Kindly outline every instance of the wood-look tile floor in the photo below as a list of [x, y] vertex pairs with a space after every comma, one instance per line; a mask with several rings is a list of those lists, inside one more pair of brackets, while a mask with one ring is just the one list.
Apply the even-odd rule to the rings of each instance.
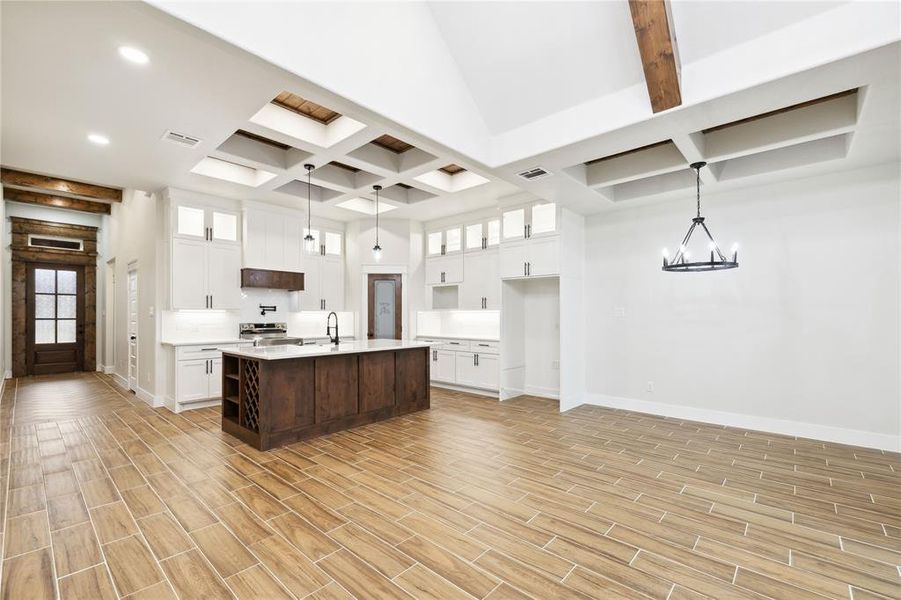
[[693, 423], [585, 406], [561, 416], [555, 402], [526, 397], [504, 403], [434, 388], [432, 410], [262, 454], [220, 432], [218, 409], [206, 409], [179, 414], [149, 408], [101, 375], [86, 374], [9, 380], [0, 405], [3, 522], [2, 598], [314, 598], [653, 598], [901, 598], [901, 456], [872, 450]]

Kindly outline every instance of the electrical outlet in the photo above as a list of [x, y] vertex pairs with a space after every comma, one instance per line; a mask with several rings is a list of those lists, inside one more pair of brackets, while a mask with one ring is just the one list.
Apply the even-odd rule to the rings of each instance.
[[560, 366], [559, 361], [557, 360], [553, 360], [551, 366], [552, 370], [559, 370]]
[[652, 381], [648, 381], [646, 385], [646, 391], [649, 392], [654, 392], [655, 386], [654, 382]]
[[625, 317], [625, 311], [626, 313], [625, 307], [615, 307], [614, 311], [615, 317], [620, 318]]

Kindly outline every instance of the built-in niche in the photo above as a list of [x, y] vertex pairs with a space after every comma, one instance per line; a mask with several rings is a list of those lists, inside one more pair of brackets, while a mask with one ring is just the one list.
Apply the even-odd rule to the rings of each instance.
[[557, 399], [560, 392], [560, 292], [559, 277], [540, 278], [504, 281], [502, 289], [500, 399], [504, 400], [525, 394]]

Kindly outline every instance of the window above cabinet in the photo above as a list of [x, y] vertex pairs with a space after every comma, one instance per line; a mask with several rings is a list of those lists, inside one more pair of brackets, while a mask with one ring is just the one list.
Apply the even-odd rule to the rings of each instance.
[[240, 217], [239, 212], [207, 207], [182, 204], [176, 204], [172, 213], [173, 217], [172, 231], [175, 237], [236, 244], [240, 243]]
[[504, 211], [502, 216], [503, 224], [503, 231], [502, 236], [504, 241], [510, 241], [557, 233], [557, 205], [553, 203], [535, 203], [530, 205], [511, 208]]

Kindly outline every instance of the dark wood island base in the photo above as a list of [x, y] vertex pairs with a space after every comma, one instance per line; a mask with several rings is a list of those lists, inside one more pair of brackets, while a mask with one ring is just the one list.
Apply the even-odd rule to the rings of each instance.
[[266, 450], [294, 442], [430, 408], [430, 363], [428, 346], [371, 351], [328, 353], [313, 356], [271, 359], [262, 351], [259, 358], [252, 358], [253, 351], [223, 352], [223, 379], [222, 430], [260, 450]]

